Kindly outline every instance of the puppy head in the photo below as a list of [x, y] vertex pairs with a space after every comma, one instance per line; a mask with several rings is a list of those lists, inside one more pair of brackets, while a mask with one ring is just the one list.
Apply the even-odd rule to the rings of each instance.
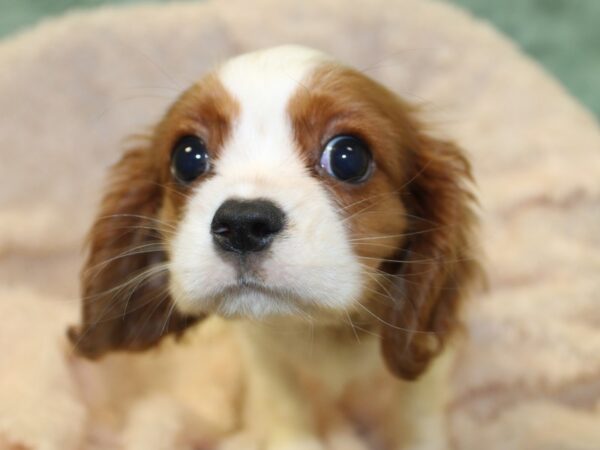
[[90, 235], [90, 253], [83, 274], [83, 324], [69, 333], [81, 353], [94, 358], [112, 349], [145, 349], [169, 333], [178, 333], [208, 314], [258, 320], [275, 316], [300, 317], [327, 324], [347, 322], [351, 315], [380, 328], [383, 354], [389, 368], [400, 377], [415, 378], [440, 349], [443, 338], [453, 326], [458, 304], [476, 269], [469, 251], [473, 218], [470, 193], [464, 187], [470, 176], [468, 164], [456, 146], [429, 137], [415, 118], [413, 109], [379, 84], [313, 50], [297, 47], [281, 47], [234, 58], [187, 90], [169, 110], [145, 146], [129, 151], [114, 168], [100, 213]]

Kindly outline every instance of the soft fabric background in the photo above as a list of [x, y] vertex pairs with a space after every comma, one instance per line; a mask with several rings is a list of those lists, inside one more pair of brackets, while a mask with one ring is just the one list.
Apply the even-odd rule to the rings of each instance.
[[83, 367], [69, 356], [63, 330], [76, 319], [78, 305], [77, 282], [83, 236], [94, 213], [106, 168], [121, 154], [123, 138], [152, 124], [178, 93], [212, 65], [236, 53], [284, 42], [299, 42], [324, 49], [389, 86], [408, 99], [424, 105], [424, 117], [437, 132], [464, 146], [473, 162], [482, 206], [482, 242], [491, 291], [475, 298], [467, 312], [468, 342], [461, 352], [454, 379], [454, 400], [448, 412], [456, 445], [460, 450], [598, 450], [600, 446], [600, 135], [596, 119], [576, 102], [558, 83], [491, 28], [448, 5], [422, 0], [321, 0], [318, 11], [295, 0], [253, 0], [257, 7], [249, 10], [247, 0], [230, 0], [98, 11], [92, 14], [71, 15], [0, 43], [0, 319], [0, 448], [10, 440], [37, 450], [114, 449], [124, 441], [129, 449], [179, 448], [173, 445], [156, 446], [164, 439], [179, 437], [180, 407], [204, 417], [216, 429], [231, 429], [238, 359], [228, 350], [226, 335], [215, 339], [199, 335], [204, 351], [181, 345], [141, 356], [108, 358], [103, 365]]
[[[444, 0], [467, 9], [481, 18], [489, 21], [521, 46], [524, 51], [542, 63], [546, 68], [560, 79], [567, 88], [600, 117], [600, 91], [598, 84], [600, 73], [600, 0]], [[73, 8], [89, 8], [101, 5], [143, 3], [149, 0], [0, 0], [0, 37], [28, 26], [45, 17], [56, 15]], [[155, 0], [154, 2], [167, 3], [172, 0]]]

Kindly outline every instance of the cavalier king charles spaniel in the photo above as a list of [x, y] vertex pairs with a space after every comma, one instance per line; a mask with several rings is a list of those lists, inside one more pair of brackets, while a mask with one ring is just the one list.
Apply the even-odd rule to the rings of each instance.
[[392, 422], [400, 437], [387, 448], [447, 448], [444, 426], [445, 387], [449, 369], [450, 339], [459, 322], [460, 307], [480, 269], [472, 252], [475, 218], [469, 163], [456, 145], [427, 133], [414, 107], [377, 82], [315, 50], [297, 46], [284, 46], [238, 56], [217, 67], [189, 88], [172, 104], [145, 144], [127, 151], [112, 169], [100, 210], [89, 236], [89, 253], [82, 277], [83, 312], [81, 324], [68, 333], [79, 354], [93, 359], [115, 350], [141, 351], [156, 346], [166, 335], [182, 336], [188, 327], [201, 325], [206, 316], [218, 316], [234, 330], [241, 343], [246, 384], [244, 408], [246, 424], [261, 435], [260, 449], [325, 449], [313, 403], [307, 401], [304, 379], [311, 379], [325, 398], [335, 399], [354, 381], [385, 372], [394, 385]]

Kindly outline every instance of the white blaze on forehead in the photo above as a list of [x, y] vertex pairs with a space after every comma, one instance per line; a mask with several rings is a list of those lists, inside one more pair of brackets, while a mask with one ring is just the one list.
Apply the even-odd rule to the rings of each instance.
[[304, 89], [303, 83], [316, 67], [328, 60], [328, 56], [316, 50], [299, 46], [282, 46], [235, 57], [218, 70], [218, 75], [226, 90], [240, 105], [240, 114], [233, 126], [232, 134], [220, 168], [227, 171], [229, 159], [251, 159], [253, 171], [259, 166], [267, 169], [275, 164], [280, 168], [284, 159], [295, 168], [300, 161], [294, 147], [292, 128], [287, 112], [288, 103], [298, 89]]
[[[295, 314], [299, 307], [325, 307], [337, 310], [349, 307], [360, 294], [362, 287], [361, 265], [353, 253], [345, 228], [334, 203], [317, 178], [310, 175], [294, 140], [292, 125], [287, 111], [290, 100], [319, 66], [328, 60], [327, 56], [317, 51], [301, 47], [286, 46], [239, 56], [229, 61], [216, 72], [220, 82], [239, 106], [239, 114], [232, 125], [231, 132], [213, 166], [215, 175], [200, 183], [189, 198], [185, 214], [172, 241], [171, 290], [179, 309], [187, 313], [217, 311], [222, 314], [260, 317], [272, 314]], [[251, 292], [231, 294], [226, 290], [239, 285], [238, 268], [216, 251], [210, 231], [211, 222], [216, 210], [229, 198], [268, 199], [283, 209], [286, 216], [286, 228], [281, 237], [275, 239], [267, 255], [262, 259], [257, 276], [264, 285], [278, 294]]]
[[282, 46], [242, 55], [232, 59], [222, 66], [218, 73], [221, 81], [230, 94], [237, 98], [248, 115], [251, 111], [254, 118], [257, 113], [264, 118], [269, 118], [268, 113], [284, 112], [288, 101], [304, 80], [317, 65], [329, 59], [327, 55], [316, 50], [300, 46]]

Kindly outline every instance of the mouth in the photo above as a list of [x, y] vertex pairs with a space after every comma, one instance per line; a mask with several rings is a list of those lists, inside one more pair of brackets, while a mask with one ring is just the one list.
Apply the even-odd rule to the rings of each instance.
[[271, 287], [267, 285], [257, 277], [249, 273], [243, 273], [238, 276], [236, 281], [223, 287], [220, 294], [225, 297], [229, 295], [240, 295], [256, 293], [268, 296], [277, 297], [284, 296], [284, 290]]
[[220, 288], [218, 292], [210, 298], [210, 308], [212, 313], [228, 318], [240, 318], [244, 317], [261, 318], [269, 316], [276, 316], [297, 314], [301, 311], [299, 306], [302, 302], [297, 295], [286, 289], [267, 285], [254, 275], [248, 272], [244, 272], [239, 274], [235, 281]]

